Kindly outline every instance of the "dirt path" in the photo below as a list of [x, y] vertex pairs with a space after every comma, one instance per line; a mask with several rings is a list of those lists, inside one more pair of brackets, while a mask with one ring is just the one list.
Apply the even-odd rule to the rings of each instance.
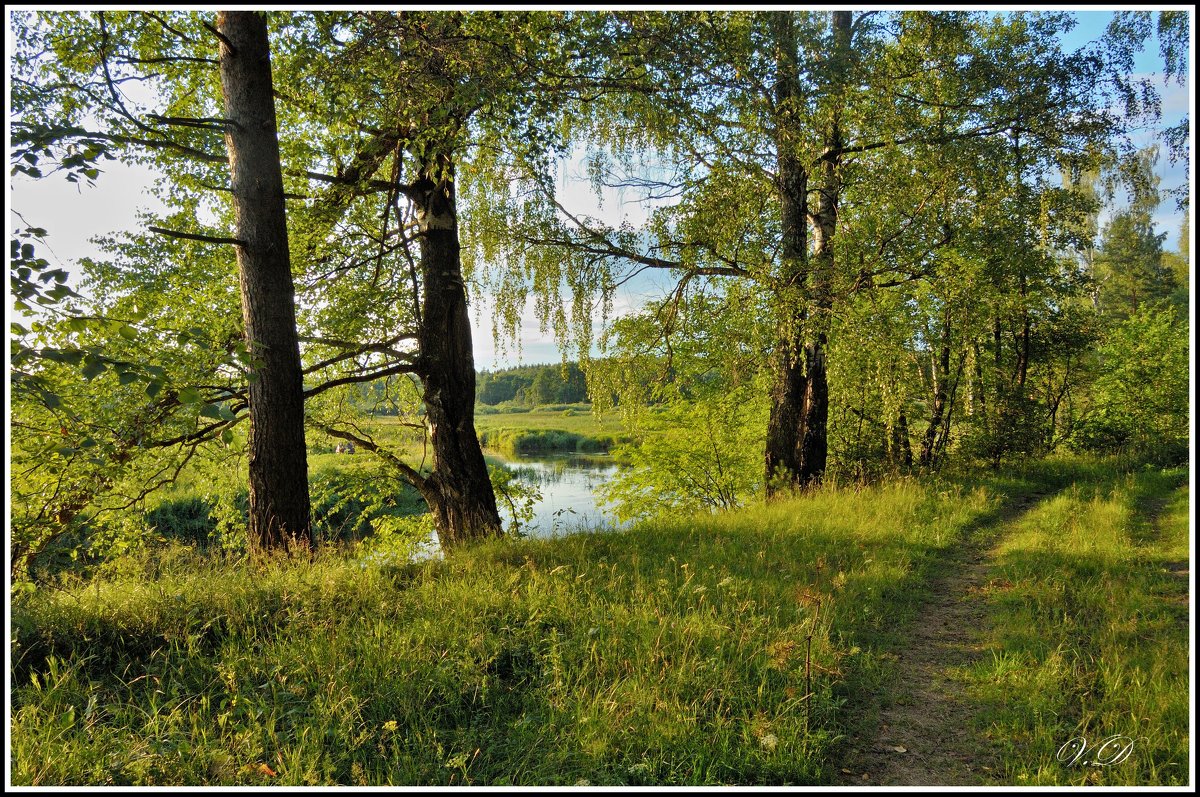
[[844, 786], [984, 785], [990, 781], [990, 773], [1001, 771], [997, 755], [972, 725], [972, 706], [960, 697], [964, 688], [947, 673], [971, 663], [983, 653], [979, 638], [987, 620], [985, 595], [992, 552], [1007, 526], [1043, 497], [1033, 494], [1022, 497], [977, 528], [942, 566], [943, 577], [932, 584], [933, 597], [908, 632], [908, 644], [898, 653], [897, 676], [892, 686], [896, 702], [881, 710], [878, 736], [852, 744], [838, 774]]

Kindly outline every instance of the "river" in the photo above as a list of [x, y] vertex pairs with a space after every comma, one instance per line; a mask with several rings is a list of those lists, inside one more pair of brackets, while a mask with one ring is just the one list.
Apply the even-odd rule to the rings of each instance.
[[[571, 454], [548, 455], [537, 457], [512, 457], [488, 450], [487, 456], [516, 471], [517, 478], [539, 489], [542, 497], [533, 504], [533, 518], [521, 528], [521, 532], [531, 537], [542, 538], [623, 526], [603, 505], [596, 493], [596, 488], [616, 473], [619, 467], [607, 456]], [[440, 558], [441, 552], [435, 531], [429, 539], [420, 545], [412, 559]], [[502, 519], [507, 527], [511, 519], [502, 498], [497, 496]]]
[[[532, 537], [546, 537], [582, 531], [590, 531], [602, 527], [614, 528], [620, 525], [610, 511], [605, 511], [596, 492], [597, 487], [612, 477], [619, 467], [607, 456], [566, 454], [537, 457], [500, 457], [489, 451], [490, 456], [502, 460], [505, 465], [515, 471], [521, 481], [536, 487], [543, 497], [533, 505], [533, 519], [521, 530]], [[501, 515], [507, 520], [503, 499], [498, 496], [501, 507]]]

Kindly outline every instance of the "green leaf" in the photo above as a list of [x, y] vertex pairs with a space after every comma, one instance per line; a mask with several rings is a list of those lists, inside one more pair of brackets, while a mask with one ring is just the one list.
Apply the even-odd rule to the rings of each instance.
[[128, 385], [141, 379], [141, 375], [132, 371], [123, 371], [118, 374], [119, 383], [122, 385]]
[[210, 403], [203, 406], [199, 413], [200, 416], [217, 420], [224, 420], [220, 406]]
[[118, 330], [118, 334], [122, 337], [128, 340], [135, 341], [138, 339], [138, 334], [136, 329], [129, 325], [122, 325]]
[[186, 387], [178, 392], [178, 397], [181, 403], [192, 405], [202, 403], [203, 399], [199, 390], [193, 387]]
[[89, 361], [85, 362], [82, 369], [82, 373], [85, 379], [90, 381], [105, 371], [107, 367], [105, 363], [97, 359], [92, 359]]
[[153, 379], [146, 384], [145, 391], [146, 396], [151, 399], [155, 398], [161, 390], [163, 386], [163, 381], [160, 379]]
[[222, 432], [220, 436], [220, 441], [226, 445], [230, 445], [233, 441], [234, 437], [233, 429], [225, 428]]

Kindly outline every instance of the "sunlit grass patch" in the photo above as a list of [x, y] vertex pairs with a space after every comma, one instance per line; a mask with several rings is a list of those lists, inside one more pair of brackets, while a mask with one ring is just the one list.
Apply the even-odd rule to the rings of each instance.
[[990, 505], [984, 494], [901, 483], [856, 491], [834, 489], [726, 515], [701, 515], [642, 525], [627, 531], [478, 545], [438, 561], [400, 566], [368, 566], [329, 552], [310, 563], [251, 563], [186, 557], [149, 579], [144, 571], [115, 569], [89, 584], [33, 596], [14, 613], [13, 782], [25, 784], [336, 784], [359, 785], [415, 784], [810, 784], [830, 781], [830, 746], [845, 729], [845, 692], [877, 664], [874, 649], [917, 604], [925, 567]]
[[[990, 640], [991, 656], [967, 673], [973, 692], [987, 708], [984, 718], [987, 733], [1007, 748], [1005, 781], [1018, 784], [1180, 785], [1188, 780], [1187, 581], [1171, 569], [1187, 557], [1187, 495], [1183, 471], [1144, 470], [1078, 485], [1042, 503], [1022, 518], [997, 550], [996, 581], [1006, 586], [989, 593], [995, 623]], [[1100, 749], [1113, 736], [1132, 743], [1126, 758], [1108, 765], [1125, 741]], [[1085, 739], [1088, 748], [1079, 757], [1061, 747], [1072, 739]]]

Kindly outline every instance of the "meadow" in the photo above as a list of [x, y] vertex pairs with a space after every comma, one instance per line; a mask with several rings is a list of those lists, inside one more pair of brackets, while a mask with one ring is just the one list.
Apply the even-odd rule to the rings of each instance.
[[[982, 534], [995, 536], [994, 581], [974, 598], [986, 602], [989, 621], [977, 666], [957, 673], [976, 717], [977, 744], [1003, 746], [1007, 764], [985, 784], [1187, 783], [1187, 581], [1177, 575], [1188, 554], [1185, 471], [1135, 470], [1107, 462], [1061, 460], [1019, 471], [838, 487], [729, 513], [638, 524], [624, 531], [486, 543], [423, 563], [379, 563], [331, 546], [310, 561], [250, 562], [175, 543], [114, 559], [92, 575], [23, 597], [13, 606], [12, 781], [22, 785], [508, 785], [764, 785], [837, 783], [849, 743], [874, 733], [904, 658], [907, 636], [957, 547]], [[1125, 759], [1108, 767], [1072, 766], [1055, 758], [1064, 741], [1106, 734], [1137, 739]]]
[[596, 414], [588, 403], [570, 405], [551, 405], [526, 411], [522, 408], [509, 408], [505, 411], [483, 413], [476, 415], [476, 425], [481, 443], [486, 447], [512, 456], [531, 455], [545, 453], [607, 453], [614, 444], [626, 439], [619, 411], [613, 410]]

